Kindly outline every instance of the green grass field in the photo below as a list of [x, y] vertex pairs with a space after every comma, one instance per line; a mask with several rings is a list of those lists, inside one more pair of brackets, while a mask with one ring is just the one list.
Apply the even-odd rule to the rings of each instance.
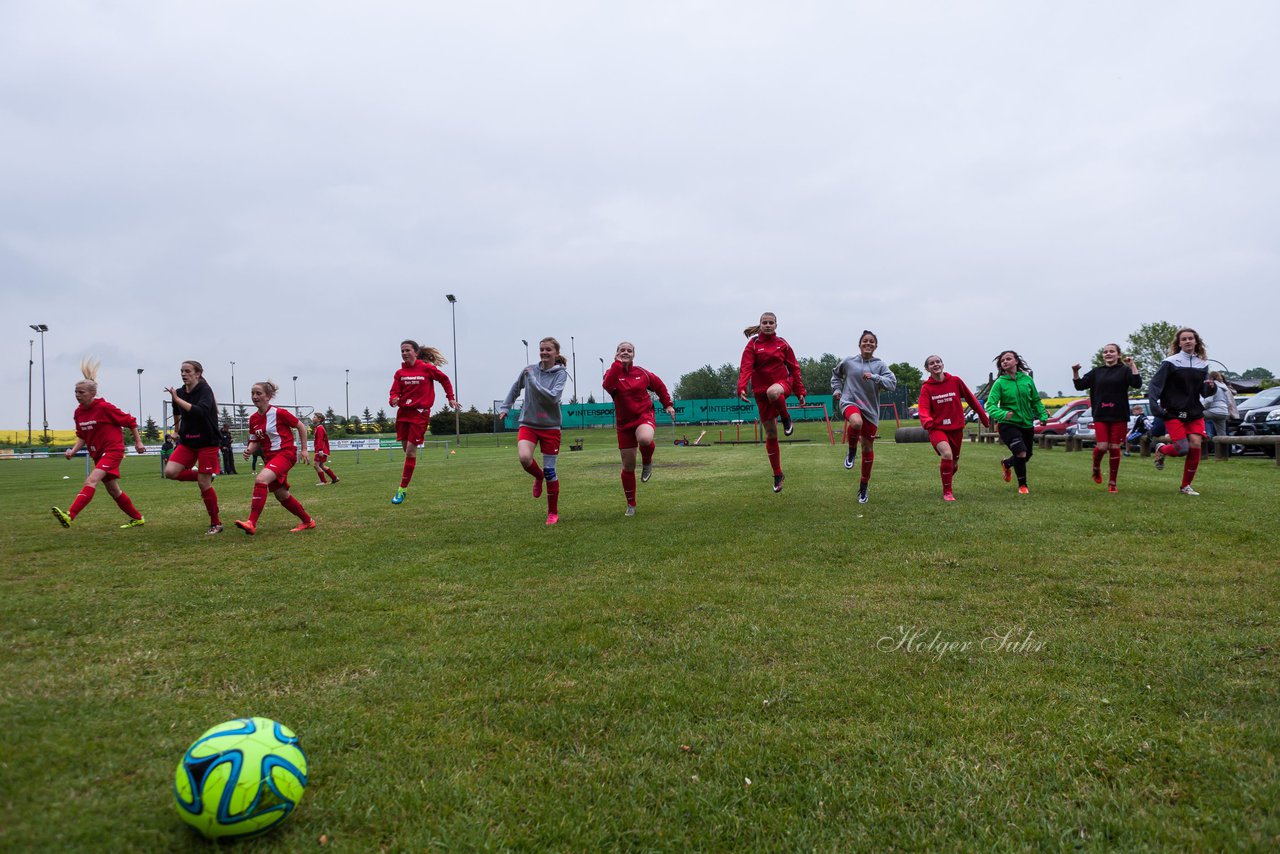
[[940, 502], [936, 458], [927, 446], [880, 443], [869, 505], [858, 506], [841, 450], [822, 442], [785, 446], [786, 491], [775, 496], [762, 447], [659, 448], [654, 479], [639, 487], [639, 515], [625, 519], [611, 432], [585, 434], [586, 451], [561, 455], [561, 525], [550, 529], [510, 446], [425, 454], [405, 505], [389, 505], [400, 470], [386, 454], [337, 454], [340, 486], [315, 489], [310, 470], [294, 469], [295, 491], [320, 522], [316, 531], [288, 534], [294, 520], [271, 500], [253, 539], [230, 526], [248, 513], [249, 475], [218, 479], [226, 533], [212, 538], [194, 485], [161, 481], [155, 459], [128, 459], [123, 483], [149, 521], [132, 531], [103, 489], [70, 531], [59, 528], [47, 508], [69, 505], [85, 474], [83, 461], [6, 462], [0, 468], [4, 568], [0, 615], [0, 850], [208, 850], [174, 815], [170, 787], [182, 750], [207, 727], [234, 716], [267, 715], [296, 729], [311, 762], [311, 785], [295, 817], [252, 849], [398, 850], [499, 848], [664, 850], [1142, 848], [1274, 850], [1280, 843], [1280, 575], [1276, 560], [1280, 473], [1269, 459], [1203, 462], [1194, 499], [1177, 494], [1180, 461], [1161, 474], [1137, 456], [1124, 460], [1117, 496], [1088, 479], [1088, 455], [1038, 451], [1030, 464], [1032, 496], [1020, 497], [999, 478], [999, 448], [965, 444], [954, 506]]

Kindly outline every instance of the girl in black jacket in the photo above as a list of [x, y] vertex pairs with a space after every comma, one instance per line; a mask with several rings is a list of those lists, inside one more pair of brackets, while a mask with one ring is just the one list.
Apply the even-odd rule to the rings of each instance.
[[1158, 445], [1154, 457], [1155, 469], [1163, 470], [1166, 456], [1186, 456], [1180, 492], [1192, 496], [1200, 494], [1191, 487], [1201, 456], [1201, 448], [1205, 427], [1201, 398], [1212, 394], [1216, 384], [1207, 380], [1208, 368], [1205, 344], [1194, 329], [1183, 328], [1178, 330], [1169, 346], [1169, 355], [1162, 363], [1149, 385], [1148, 393], [1154, 415], [1163, 418], [1171, 443]]
[[1100, 465], [1103, 453], [1109, 453], [1108, 493], [1117, 493], [1117, 476], [1128, 425], [1129, 409], [1128, 389], [1141, 387], [1141, 379], [1133, 358], [1123, 358], [1118, 344], [1110, 343], [1102, 348], [1103, 365], [1091, 369], [1081, 378], [1079, 364], [1072, 365], [1073, 383], [1076, 390], [1089, 390], [1096, 438], [1092, 461], [1092, 476], [1095, 483], [1102, 483]]

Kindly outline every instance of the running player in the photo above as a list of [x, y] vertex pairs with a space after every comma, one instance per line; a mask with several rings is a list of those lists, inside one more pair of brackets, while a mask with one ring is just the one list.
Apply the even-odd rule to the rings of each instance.
[[976, 414], [983, 426], [990, 427], [990, 419], [982, 405], [962, 379], [945, 372], [942, 358], [936, 354], [927, 358], [924, 366], [928, 376], [922, 385], [918, 403], [919, 419], [923, 428], [928, 431], [930, 443], [940, 457], [940, 471], [944, 501], [954, 501], [953, 478], [958, 468], [958, 458], [961, 452], [964, 429], [963, 403], [967, 403]]
[[1213, 394], [1217, 384], [1207, 379], [1208, 369], [1205, 344], [1194, 329], [1183, 328], [1178, 330], [1169, 346], [1169, 355], [1164, 359], [1147, 388], [1153, 414], [1164, 419], [1165, 428], [1172, 442], [1158, 444], [1154, 456], [1155, 469], [1163, 470], [1167, 456], [1186, 456], [1180, 490], [1184, 495], [1198, 496], [1192, 485], [1201, 456], [1202, 441], [1205, 434], [1202, 398]]
[[859, 339], [859, 355], [848, 357], [838, 365], [832, 373], [831, 384], [836, 409], [844, 420], [847, 449], [845, 468], [852, 469], [860, 440], [863, 454], [857, 501], [864, 504], [869, 500], [868, 490], [874, 459], [873, 442], [877, 436], [880, 390], [893, 391], [897, 383], [896, 377], [885, 363], [874, 355], [878, 342], [877, 335], [865, 329]]
[[96, 397], [99, 362], [84, 360], [80, 363], [83, 379], [76, 384], [74, 392], [78, 405], [73, 416], [76, 427], [76, 443], [64, 453], [69, 460], [86, 447], [94, 466], [67, 512], [53, 506], [52, 513], [65, 529], [91, 501], [99, 484], [105, 481], [107, 492], [130, 520], [120, 528], [130, 528], [143, 525], [146, 521], [119, 484], [121, 462], [125, 453], [122, 428], [130, 428], [135, 449], [140, 456], [146, 451], [135, 418], [104, 399]]
[[179, 439], [164, 469], [164, 476], [169, 479], [197, 482], [210, 522], [207, 535], [219, 534], [224, 530], [220, 520], [217, 496], [213, 486], [214, 477], [219, 473], [219, 458], [220, 434], [217, 421], [217, 406], [213, 390], [203, 378], [203, 370], [200, 362], [189, 360], [181, 363], [180, 372], [183, 382], [180, 388], [166, 387], [174, 405], [175, 431]]
[[636, 488], [635, 467], [638, 446], [642, 463], [641, 482], [648, 482], [651, 476], [655, 444], [656, 422], [650, 391], [656, 394], [668, 416], [674, 418], [675, 410], [668, 389], [658, 376], [634, 364], [634, 344], [624, 341], [617, 346], [615, 360], [603, 378], [602, 386], [614, 400], [616, 430], [622, 465], [621, 478], [627, 506], [625, 516], [634, 516], [636, 508]]
[[318, 412], [313, 414], [313, 466], [319, 479], [317, 486], [326, 486], [326, 476], [335, 484], [339, 483], [339, 478], [326, 464], [330, 454], [330, 444], [324, 424], [324, 415]]
[[431, 347], [421, 347], [413, 340], [404, 340], [400, 348], [403, 365], [395, 372], [389, 395], [389, 405], [397, 408], [396, 426], [397, 440], [401, 442], [405, 456], [400, 484], [390, 503], [397, 505], [403, 503], [415, 469], [418, 450], [428, 432], [431, 409], [435, 399], [434, 382], [440, 382], [450, 407], [459, 408], [448, 375], [438, 368], [448, 362], [440, 351]]
[[248, 521], [235, 520], [235, 525], [249, 535], [255, 535], [259, 517], [265, 506], [268, 492], [273, 493], [279, 503], [301, 521], [290, 532], [300, 532], [317, 527], [316, 523], [297, 499], [290, 494], [287, 474], [300, 457], [304, 465], [309, 464], [306, 427], [293, 413], [284, 408], [271, 406], [271, 401], [278, 392], [277, 386], [268, 380], [251, 386], [251, 399], [257, 410], [249, 419], [249, 441], [243, 453], [246, 460], [253, 452], [261, 452], [264, 458], [264, 465], [255, 480]]
[[1027, 364], [1015, 351], [1007, 350], [1000, 353], [994, 360], [1000, 372], [993, 382], [987, 396], [986, 407], [990, 419], [996, 423], [1001, 440], [1009, 448], [1011, 455], [1001, 461], [1004, 480], [1009, 483], [1012, 472], [1017, 474], [1019, 494], [1029, 495], [1027, 480], [1027, 463], [1033, 452], [1035, 420], [1048, 421], [1048, 416]]
[[[565, 367], [567, 360], [560, 353], [560, 344], [554, 337], [546, 337], [539, 342], [539, 362], [523, 368], [499, 409], [500, 417], [505, 418], [522, 391], [524, 396], [521, 412], [517, 446], [520, 464], [534, 479], [532, 494], [535, 499], [541, 497], [545, 481], [548, 505], [547, 526], [555, 525], [559, 520], [558, 511], [559, 479], [555, 468], [561, 440], [561, 396], [568, 377]], [[544, 460], [541, 468], [533, 459], [535, 446], [541, 451]]]
[[758, 324], [745, 329], [744, 333], [749, 340], [741, 356], [738, 395], [743, 402], [747, 400], [746, 384], [750, 381], [762, 426], [766, 436], [766, 452], [773, 471], [773, 492], [780, 493], [783, 488], [784, 476], [780, 462], [780, 447], [777, 437], [777, 421], [781, 420], [785, 436], [791, 436], [794, 426], [784, 400], [792, 393], [796, 394], [800, 407], [805, 403], [806, 391], [796, 357], [790, 345], [776, 334], [777, 319], [773, 311], [761, 314]]
[[1109, 343], [1102, 348], [1103, 365], [1091, 368], [1082, 378], [1079, 363], [1072, 365], [1073, 385], [1076, 390], [1089, 390], [1095, 433], [1095, 446], [1092, 457], [1092, 477], [1095, 483], [1102, 484], [1101, 460], [1104, 453], [1108, 454], [1109, 462], [1108, 493], [1116, 493], [1118, 472], [1127, 432], [1130, 407], [1129, 388], [1141, 388], [1141, 379], [1134, 359], [1123, 357], [1119, 344]]

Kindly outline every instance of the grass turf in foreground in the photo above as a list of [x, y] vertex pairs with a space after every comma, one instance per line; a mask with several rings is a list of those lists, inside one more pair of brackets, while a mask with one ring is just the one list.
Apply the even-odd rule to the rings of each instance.
[[[1088, 480], [1088, 455], [1038, 451], [1031, 463], [1032, 496], [1020, 497], [999, 478], [999, 449], [965, 445], [953, 506], [940, 502], [936, 458], [926, 446], [879, 443], [870, 504], [859, 507], [840, 449], [821, 444], [783, 446], [786, 491], [774, 496], [762, 447], [660, 448], [654, 480], [639, 487], [639, 515], [624, 518], [616, 452], [590, 434], [585, 452], [561, 455], [562, 523], [549, 530], [509, 447], [422, 457], [406, 504], [389, 505], [400, 470], [383, 455], [336, 455], [340, 486], [314, 489], [308, 470], [294, 469], [295, 491], [321, 523], [315, 531], [289, 535], [294, 519], [270, 501], [255, 538], [232, 530], [211, 538], [193, 485], [159, 481], [153, 460], [128, 459], [124, 484], [149, 522], [131, 531], [103, 490], [69, 531], [48, 516], [48, 505], [70, 503], [85, 472], [82, 461], [13, 462], [0, 469], [5, 564], [0, 601], [0, 846], [7, 849], [204, 848], [170, 812], [172, 772], [186, 745], [212, 723], [262, 713], [296, 728], [312, 764], [312, 784], [291, 823], [257, 844], [265, 849], [310, 847], [324, 834], [330, 848], [681, 848], [1094, 847], [1273, 848], [1279, 841], [1276, 501], [1271, 461], [1204, 462], [1195, 500], [1176, 494], [1178, 473], [1126, 458], [1116, 496]], [[219, 478], [225, 524], [247, 512], [250, 476]]]

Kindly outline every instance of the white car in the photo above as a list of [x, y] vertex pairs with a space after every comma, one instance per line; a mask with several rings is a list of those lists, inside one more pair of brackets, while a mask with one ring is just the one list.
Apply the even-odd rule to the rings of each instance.
[[[1086, 410], [1068, 430], [1068, 434], [1075, 435], [1083, 441], [1092, 442], [1097, 439], [1093, 425], [1094, 421], [1091, 408]], [[1149, 401], [1145, 399], [1130, 399], [1130, 416], [1128, 422], [1127, 433], [1132, 431], [1137, 420], [1138, 416], [1132, 413], [1133, 406], [1140, 406], [1144, 415], [1149, 419], [1151, 418], [1151, 410]]]

